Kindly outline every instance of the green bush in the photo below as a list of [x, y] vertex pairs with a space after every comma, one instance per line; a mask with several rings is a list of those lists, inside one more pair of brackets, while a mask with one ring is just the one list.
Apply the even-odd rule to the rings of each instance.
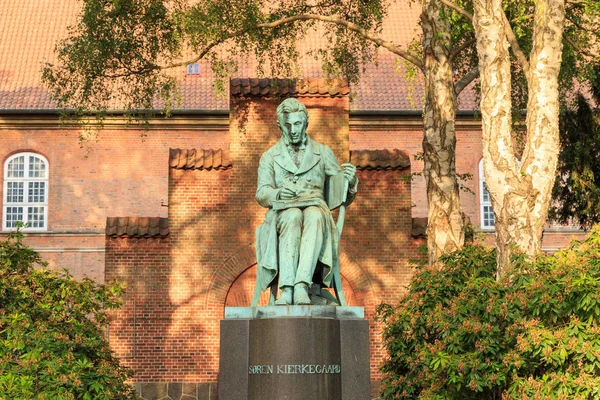
[[88, 279], [80, 281], [74, 279], [66, 272], [58, 272], [47, 270], [36, 252], [21, 243], [21, 233], [12, 233], [8, 240], [0, 242], [0, 399], [94, 399], [136, 399], [135, 393], [125, 381], [131, 376], [129, 370], [121, 366], [110, 350], [101, 328], [106, 322], [105, 309], [118, 308], [123, 287], [117, 284], [99, 285]]
[[495, 280], [495, 251], [473, 246], [443, 257], [443, 268], [418, 267], [408, 292], [397, 306], [383, 305], [379, 308], [379, 318], [385, 323], [384, 342], [389, 356], [381, 368], [385, 376], [381, 397], [387, 399], [600, 399], [600, 229], [596, 228], [584, 242], [571, 244], [569, 248], [530, 262], [523, 259], [515, 260], [515, 271], [500, 283]]

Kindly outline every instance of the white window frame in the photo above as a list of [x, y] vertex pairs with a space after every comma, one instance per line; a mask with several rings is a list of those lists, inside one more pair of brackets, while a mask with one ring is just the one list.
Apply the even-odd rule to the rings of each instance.
[[[29, 212], [32, 207], [43, 207], [43, 213], [41, 221], [43, 226], [27, 226], [21, 229], [28, 232], [43, 231], [48, 231], [48, 225], [49, 171], [49, 164], [47, 159], [39, 153], [29, 152], [20, 152], [12, 155], [4, 162], [4, 170], [2, 220], [2, 231], [12, 231], [16, 230], [16, 226], [8, 226], [12, 221], [7, 220], [8, 209], [11, 207], [23, 207], [22, 222], [29, 225]], [[9, 177], [9, 172], [8, 167], [11, 162], [20, 157], [24, 157], [24, 170], [23, 177]], [[33, 157], [38, 159], [45, 165], [44, 176], [38, 177], [30, 176], [30, 159]], [[9, 201], [9, 183], [23, 183], [22, 201]], [[41, 183], [43, 187], [43, 196], [42, 201], [29, 201], [29, 190], [36, 190], [32, 185], [36, 183]]]
[[480, 226], [482, 230], [486, 230], [491, 231], [495, 229], [495, 216], [493, 210], [491, 201], [491, 197], [486, 187], [485, 180], [484, 170], [483, 165], [483, 159], [481, 159], [479, 163], [479, 190], [480, 194], [479, 198], [480, 202]]

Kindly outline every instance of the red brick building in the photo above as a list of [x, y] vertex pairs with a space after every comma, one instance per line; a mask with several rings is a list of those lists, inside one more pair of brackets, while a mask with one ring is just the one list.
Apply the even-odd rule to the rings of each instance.
[[[422, 149], [422, 89], [420, 81], [407, 82], [393, 54], [380, 49], [378, 65], [368, 65], [359, 85], [332, 89], [324, 84], [320, 68], [312, 59], [301, 60], [301, 82], [274, 94], [267, 80], [234, 80], [229, 98], [216, 97], [212, 89], [213, 77], [208, 65], [200, 62], [197, 71], [177, 70], [184, 102], [173, 118], [152, 120], [148, 131], [128, 126], [118, 116], [107, 121], [106, 128], [80, 145], [78, 136], [87, 134], [61, 125], [53, 102], [39, 82], [42, 62], [54, 60], [54, 43], [66, 35], [66, 27], [76, 21], [79, 4], [74, 0], [47, 0], [43, 6], [32, 0], [7, 0], [0, 15], [0, 165], [1, 233], [4, 237], [18, 219], [29, 222], [27, 241], [54, 267], [69, 268], [76, 277], [87, 275], [99, 280], [121, 278], [129, 283], [125, 306], [111, 321], [110, 338], [116, 352], [135, 370], [140, 391], [147, 399], [168, 392], [175, 398], [194, 393], [196, 398], [214, 398], [218, 367], [218, 322], [226, 305], [249, 305], [254, 276], [254, 231], [265, 215], [254, 199], [259, 155], [279, 138], [273, 110], [282, 97], [297, 96], [308, 106], [310, 117], [309, 134], [332, 148], [341, 161], [350, 160], [359, 166], [360, 194], [349, 210], [342, 242], [342, 274], [349, 303], [365, 306], [367, 318], [372, 319], [376, 305], [394, 301], [412, 276], [408, 260], [414, 256], [419, 239], [412, 223], [427, 216], [424, 180], [417, 176], [410, 184], [404, 177], [423, 168], [415, 157]], [[493, 233], [490, 205], [482, 188], [480, 123], [473, 111], [476, 107], [473, 93], [467, 90], [461, 94], [457, 128], [457, 172], [473, 174], [460, 198], [477, 232]], [[393, 4], [381, 35], [397, 44], [408, 44], [418, 31], [418, 11], [402, 1]], [[568, 227], [549, 227], [543, 240], [546, 250], [562, 246], [570, 236], [583, 234]], [[372, 380], [379, 379], [377, 366], [381, 358], [377, 324], [371, 324]], [[244, 63], [238, 76], [253, 77], [253, 60]], [[318, 46], [322, 39], [317, 34], [305, 40], [304, 47]]]

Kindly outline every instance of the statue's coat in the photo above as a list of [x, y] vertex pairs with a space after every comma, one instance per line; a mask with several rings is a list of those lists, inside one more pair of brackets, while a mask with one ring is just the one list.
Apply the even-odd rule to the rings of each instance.
[[[301, 191], [303, 197], [319, 199], [319, 207], [326, 217], [325, 235], [319, 259], [323, 267], [322, 275], [324, 285], [330, 286], [332, 277], [331, 270], [338, 258], [339, 237], [337, 233], [335, 223], [324, 199], [324, 188], [327, 177], [335, 175], [341, 171], [338, 161], [330, 148], [309, 138], [307, 142], [304, 156], [299, 167], [295, 165], [282, 138], [279, 142], [264, 153], [261, 158], [258, 171], [258, 181], [256, 199], [261, 206], [269, 208], [264, 222], [256, 231], [257, 242], [256, 251], [258, 270], [257, 285], [261, 291], [266, 289], [277, 275], [278, 267], [278, 236], [276, 227], [278, 211], [272, 209], [273, 203], [277, 198], [278, 191], [286, 184], [296, 182], [294, 187]], [[350, 201], [355, 197], [350, 195]]]

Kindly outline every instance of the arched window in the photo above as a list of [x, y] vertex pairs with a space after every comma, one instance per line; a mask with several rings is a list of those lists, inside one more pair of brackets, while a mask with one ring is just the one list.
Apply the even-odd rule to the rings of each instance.
[[484, 171], [483, 166], [483, 158], [479, 164], [479, 179], [480, 201], [480, 211], [481, 229], [488, 229], [486, 230], [494, 229], [495, 225], [495, 219], [493, 211], [491, 202], [491, 198], [486, 186]]
[[7, 159], [4, 166], [3, 230], [14, 230], [17, 226], [17, 222], [23, 222], [26, 226], [25, 230], [47, 230], [48, 206], [48, 162], [44, 157], [35, 153], [26, 152], [15, 154]]

